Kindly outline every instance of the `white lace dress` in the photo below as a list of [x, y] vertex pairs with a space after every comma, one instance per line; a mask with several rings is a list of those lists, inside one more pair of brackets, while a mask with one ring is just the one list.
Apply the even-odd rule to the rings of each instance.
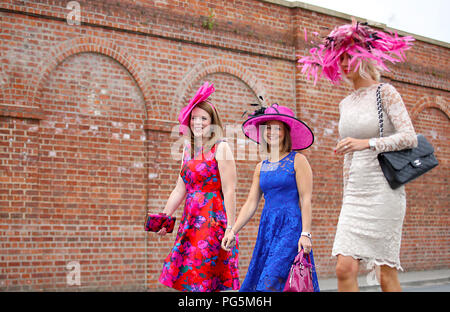
[[404, 186], [394, 190], [390, 188], [382, 172], [377, 159], [377, 154], [381, 152], [400, 150], [417, 146], [417, 139], [413, 126], [401, 97], [394, 87], [389, 84], [383, 84], [381, 91], [384, 119], [384, 137], [379, 139], [379, 125], [377, 112], [376, 95], [377, 85], [358, 89], [342, 100], [339, 106], [340, 112], [339, 130], [340, 140], [348, 137], [363, 139], [376, 138], [376, 152], [369, 149], [345, 154], [343, 176], [344, 180], [343, 201], [332, 251], [333, 256], [341, 255], [348, 256], [367, 262], [367, 268], [371, 268], [375, 265], [387, 265], [402, 270], [399, 257], [403, 223], [406, 207], [406, 199]]

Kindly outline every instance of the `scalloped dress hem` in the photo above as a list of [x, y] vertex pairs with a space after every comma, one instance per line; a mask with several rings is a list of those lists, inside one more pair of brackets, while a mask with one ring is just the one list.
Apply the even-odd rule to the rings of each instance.
[[398, 270], [404, 271], [400, 264], [398, 263], [394, 263], [390, 261], [386, 260], [373, 258], [374, 257], [356, 255], [348, 253], [342, 252], [333, 252], [331, 257], [336, 257], [339, 255], [346, 256], [350, 256], [356, 260], [358, 260], [363, 261], [366, 265], [366, 269], [372, 270], [375, 266], [379, 266], [386, 265], [390, 267], [395, 268]]

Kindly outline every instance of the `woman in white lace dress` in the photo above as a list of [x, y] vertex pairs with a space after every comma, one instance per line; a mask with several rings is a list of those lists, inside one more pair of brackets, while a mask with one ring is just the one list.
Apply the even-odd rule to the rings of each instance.
[[[337, 256], [336, 272], [338, 279], [338, 290], [358, 290], [357, 276], [360, 260], [365, 260], [370, 268], [374, 265], [380, 266], [380, 283], [383, 291], [401, 290], [396, 271], [401, 268], [399, 256], [402, 232], [402, 226], [406, 208], [406, 200], [404, 186], [394, 190], [390, 188], [382, 172], [377, 159], [377, 154], [381, 152], [394, 151], [417, 146], [417, 138], [407, 111], [400, 95], [391, 84], [382, 84], [381, 95], [383, 106], [385, 136], [379, 139], [379, 125], [376, 100], [376, 90], [379, 84], [376, 69], [370, 65], [366, 67], [373, 73], [369, 79], [361, 77], [358, 71], [347, 71], [346, 76], [353, 84], [355, 90], [340, 103], [339, 135], [341, 139], [336, 147], [336, 154], [344, 154], [344, 181], [343, 202], [332, 252], [332, 256]], [[348, 54], [343, 54], [341, 65], [344, 69], [348, 64]]]
[[317, 67], [321, 67], [323, 74], [330, 80], [335, 83], [345, 80], [353, 86], [354, 91], [340, 102], [339, 140], [334, 153], [344, 155], [343, 186], [343, 201], [332, 251], [332, 255], [337, 257], [336, 273], [339, 291], [358, 291], [357, 277], [361, 260], [365, 261], [369, 268], [379, 267], [379, 279], [382, 291], [401, 291], [397, 273], [401, 267], [399, 258], [403, 223], [406, 207], [406, 199], [404, 186], [394, 190], [390, 188], [382, 172], [377, 159], [377, 153], [400, 150], [417, 146], [417, 139], [413, 126], [401, 97], [391, 84], [381, 84], [381, 94], [385, 135], [380, 139], [376, 95], [376, 91], [379, 85], [380, 68], [385, 68], [382, 60], [393, 59], [386, 53], [406, 50], [412, 38], [398, 38], [370, 28], [366, 25], [354, 22], [350, 25], [345, 25], [335, 29], [316, 50], [311, 50], [311, 55], [300, 60], [304, 65], [304, 70], [317, 76]]

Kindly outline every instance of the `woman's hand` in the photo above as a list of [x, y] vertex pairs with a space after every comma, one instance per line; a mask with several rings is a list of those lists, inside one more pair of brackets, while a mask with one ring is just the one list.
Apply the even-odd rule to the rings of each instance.
[[347, 137], [339, 142], [336, 146], [335, 151], [336, 154], [345, 154], [350, 152], [361, 151], [369, 148], [369, 140], [367, 139], [359, 139], [351, 138]]
[[312, 249], [312, 244], [311, 240], [307, 237], [302, 235], [299, 240], [298, 243], [298, 249], [299, 253], [300, 251], [303, 247], [304, 253], [309, 254]]
[[161, 230], [156, 233], [157, 235], [164, 236], [167, 234], [166, 228], [164, 227], [162, 228], [161, 229]]
[[223, 250], [229, 251], [235, 246], [236, 242], [236, 238], [235, 234], [232, 229], [227, 229], [224, 236], [222, 240], [221, 246]]

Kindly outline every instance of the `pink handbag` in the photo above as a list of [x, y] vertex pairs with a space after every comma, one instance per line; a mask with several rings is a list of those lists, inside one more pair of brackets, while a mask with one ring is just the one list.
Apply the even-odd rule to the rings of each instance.
[[303, 248], [296, 256], [292, 265], [283, 291], [286, 292], [314, 292], [313, 284], [312, 279], [312, 267], [311, 260], [309, 255], [304, 255]]
[[167, 215], [164, 213], [160, 213], [158, 214], [148, 214], [146, 219], [145, 226], [145, 231], [157, 232], [163, 228], [163, 227], [166, 228], [166, 233], [170, 233], [173, 231], [176, 219], [176, 217], [172, 217]]

